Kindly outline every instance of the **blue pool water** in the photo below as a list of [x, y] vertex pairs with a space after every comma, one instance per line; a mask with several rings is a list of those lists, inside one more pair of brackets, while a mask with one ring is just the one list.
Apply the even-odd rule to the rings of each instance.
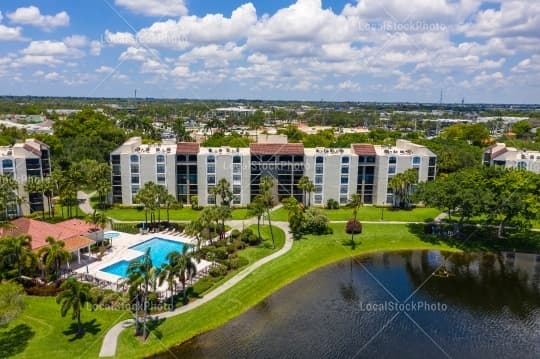
[[[182, 252], [183, 248], [186, 244], [179, 242], [158, 238], [153, 238], [140, 244], [130, 247], [130, 249], [141, 252], [141, 254], [146, 252], [147, 249], [150, 248], [150, 255], [154, 267], [161, 267], [162, 263], [168, 263], [167, 256], [172, 251]], [[123, 277], [127, 277], [127, 269], [129, 265], [129, 261], [123, 260], [111, 265], [101, 270], [101, 271]]]

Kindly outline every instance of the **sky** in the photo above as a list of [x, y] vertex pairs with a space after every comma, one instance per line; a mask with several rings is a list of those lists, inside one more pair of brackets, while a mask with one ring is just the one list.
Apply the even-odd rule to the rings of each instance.
[[442, 91], [445, 103], [526, 103], [540, 103], [540, 1], [534, 0], [257, 0], [250, 2], [231, 0], [54, 0], [28, 1], [10, 0], [0, 2], [0, 95], [112, 97], [132, 97], [136, 89], [138, 97], [210, 99], [228, 99], [438, 102]]

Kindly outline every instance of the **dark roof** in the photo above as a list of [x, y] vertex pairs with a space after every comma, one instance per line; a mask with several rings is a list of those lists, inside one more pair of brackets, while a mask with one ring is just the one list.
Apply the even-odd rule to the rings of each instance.
[[353, 152], [357, 155], [376, 155], [376, 151], [374, 145], [368, 144], [353, 144], [352, 147]]
[[285, 154], [294, 155], [304, 155], [304, 148], [303, 144], [299, 143], [289, 143], [285, 144], [271, 143], [260, 143], [258, 144], [251, 144], [250, 149], [252, 154], [265, 155], [281, 155]]
[[200, 147], [198, 143], [188, 142], [181, 142], [177, 144], [177, 149], [176, 153], [183, 154], [198, 154], [199, 152]]

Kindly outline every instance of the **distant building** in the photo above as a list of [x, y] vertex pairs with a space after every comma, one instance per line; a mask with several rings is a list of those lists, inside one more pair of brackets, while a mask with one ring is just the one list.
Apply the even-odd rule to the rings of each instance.
[[536, 173], [540, 173], [540, 152], [536, 151], [520, 150], [513, 147], [508, 147], [503, 143], [497, 143], [485, 149], [483, 155], [483, 163], [486, 165], [498, 165], [506, 168], [525, 169]]
[[44, 207], [44, 197], [39, 193], [27, 193], [24, 188], [25, 184], [30, 177], [35, 177], [42, 178], [50, 175], [51, 171], [50, 156], [50, 150], [47, 145], [39, 141], [32, 139], [28, 139], [23, 143], [18, 143], [12, 146], [4, 146], [0, 148], [1, 174], [11, 176], [20, 184], [17, 193], [18, 197], [23, 199], [21, 202], [13, 201], [9, 203], [6, 209], [6, 213], [7, 217], [15, 217], [21, 215], [25, 215], [37, 211], [43, 211]]
[[151, 181], [165, 186], [170, 193], [183, 203], [189, 203], [192, 195], [197, 195], [200, 205], [214, 204], [218, 200], [210, 192], [220, 179], [225, 178], [231, 185], [234, 196], [233, 205], [245, 206], [251, 202], [259, 192], [259, 183], [263, 177], [269, 176], [275, 179], [274, 195], [279, 199], [292, 196], [302, 201], [303, 191], [297, 187], [301, 176], [308, 176], [315, 183], [315, 192], [311, 194], [311, 203], [322, 206], [329, 199], [336, 199], [342, 204], [347, 203], [353, 193], [359, 193], [364, 203], [381, 205], [393, 203], [394, 197], [392, 191], [388, 189], [388, 182], [394, 175], [412, 168], [418, 171], [419, 181], [430, 181], [436, 177], [436, 155], [425, 147], [403, 140], [398, 140], [395, 146], [379, 146], [367, 144], [356, 144], [344, 149], [324, 148], [304, 148], [303, 144], [280, 141], [251, 144], [250, 148], [233, 148], [227, 147], [213, 148], [201, 147], [196, 143], [175, 143], [166, 142], [156, 145], [143, 145], [140, 137], [134, 137], [111, 153], [113, 202], [127, 205], [133, 204], [133, 197], [145, 183]]

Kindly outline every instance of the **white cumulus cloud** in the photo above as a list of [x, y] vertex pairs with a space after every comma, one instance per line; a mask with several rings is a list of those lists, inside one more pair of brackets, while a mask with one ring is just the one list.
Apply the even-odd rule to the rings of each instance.
[[41, 28], [47, 31], [49, 31], [57, 27], [61, 27], [68, 26], [70, 21], [69, 15], [64, 11], [60, 12], [55, 15], [43, 15], [38, 7], [34, 6], [27, 7], [22, 7], [17, 9], [13, 12], [6, 15], [12, 23], [24, 25], [29, 25]]
[[116, 0], [115, 4], [123, 7], [135, 13], [150, 16], [173, 16], [177, 17], [185, 15], [188, 13], [184, 0]]

